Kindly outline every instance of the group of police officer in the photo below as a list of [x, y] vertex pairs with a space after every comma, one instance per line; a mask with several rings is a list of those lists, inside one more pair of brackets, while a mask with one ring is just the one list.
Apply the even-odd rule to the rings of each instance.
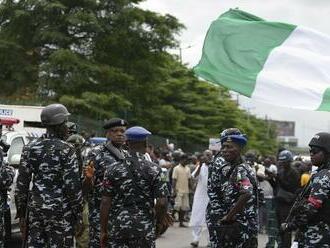
[[[208, 193], [210, 200], [207, 210], [207, 222], [210, 235], [211, 247], [238, 247], [253, 248], [258, 247], [257, 237], [258, 229], [258, 190], [256, 177], [254, 172], [249, 165], [242, 159], [241, 154], [243, 148], [247, 142], [247, 137], [236, 128], [231, 128], [223, 131], [220, 137], [222, 148], [221, 152], [217, 155], [209, 168], [208, 189]], [[285, 223], [282, 223], [280, 232], [296, 231], [296, 239], [299, 248], [330, 247], [330, 133], [321, 132], [315, 135], [309, 143], [311, 160], [312, 164], [318, 168], [313, 174], [309, 182], [300, 193], [295, 202]], [[281, 245], [282, 248], [290, 248], [286, 247]]]
[[[168, 192], [166, 185], [161, 176], [161, 169], [153, 163], [146, 160], [144, 156], [147, 144], [147, 136], [152, 133], [141, 127], [133, 127], [126, 130], [127, 124], [125, 120], [114, 118], [107, 122], [104, 127], [109, 141], [92, 149], [88, 155], [82, 169], [79, 168], [79, 154], [74, 146], [65, 141], [68, 139], [68, 122], [69, 111], [61, 104], [51, 104], [42, 109], [41, 120], [47, 131], [45, 135], [37, 140], [32, 142], [24, 148], [20, 164], [15, 195], [17, 211], [25, 247], [120, 247], [155, 247], [154, 204], [165, 213]], [[79, 244], [79, 237], [84, 231], [83, 207], [88, 203], [89, 215], [89, 244]], [[125, 143], [127, 150], [122, 148]]]
[[[161, 169], [145, 157], [147, 138], [151, 133], [142, 127], [134, 127], [127, 129], [127, 121], [117, 118], [113, 118], [105, 124], [107, 142], [92, 149], [80, 169], [79, 162], [79, 153], [74, 146], [68, 143], [68, 110], [62, 104], [51, 104], [44, 108], [41, 114], [41, 121], [48, 131], [45, 135], [25, 147], [22, 155], [15, 195], [17, 211], [25, 247], [74, 247], [76, 242], [84, 231], [83, 207], [88, 205], [89, 213], [89, 243], [84, 247], [143, 248], [155, 247], [155, 208], [166, 214], [167, 198], [169, 194], [166, 183], [161, 176]], [[253, 248], [258, 246], [257, 238], [258, 230], [258, 187], [255, 174], [250, 165], [243, 160], [241, 154], [248, 140], [237, 128], [223, 130], [220, 137], [222, 149], [215, 157], [209, 168], [208, 189], [209, 202], [206, 213], [206, 217], [210, 236], [211, 247], [240, 247]], [[330, 133], [319, 133], [314, 136], [309, 144], [312, 163], [318, 168], [298, 198], [287, 220], [281, 227], [282, 232], [297, 230], [299, 247], [330, 247]], [[0, 183], [1, 189], [11, 184], [13, 179], [13, 173], [1, 160], [0, 171]], [[3, 221], [2, 214], [3, 199], [0, 194], [0, 220]], [[4, 237], [0, 236], [0, 248]], [[4, 223], [0, 223], [1, 229]]]

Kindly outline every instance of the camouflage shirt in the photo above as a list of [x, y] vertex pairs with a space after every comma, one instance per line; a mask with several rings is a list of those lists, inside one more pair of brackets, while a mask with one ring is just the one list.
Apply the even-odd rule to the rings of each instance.
[[130, 239], [138, 237], [143, 237], [151, 239], [155, 239], [153, 217], [153, 211], [154, 199], [168, 197], [168, 190], [165, 182], [161, 177], [161, 168], [157, 165], [144, 159], [142, 155], [132, 156], [134, 162], [128, 158], [123, 161], [112, 164], [107, 170], [104, 177], [103, 186], [103, 195], [110, 196], [111, 198], [110, 223], [111, 221], [110, 239]]
[[18, 217], [23, 217], [26, 207], [28, 198], [29, 186], [32, 179], [33, 186], [30, 195], [29, 205], [31, 211], [48, 210], [57, 213], [71, 212], [77, 220], [81, 221], [82, 203], [82, 199], [81, 182], [76, 154], [73, 147], [67, 143], [57, 138], [51, 137], [45, 137], [33, 142], [24, 148], [19, 169], [19, 173], [17, 181], [16, 196], [16, 201], [18, 212]]
[[330, 172], [329, 168], [326, 169], [322, 169], [312, 176], [308, 192], [306, 199], [301, 206], [297, 212], [294, 212], [294, 216], [289, 224], [290, 225], [295, 228], [299, 228], [300, 234], [298, 241], [303, 247], [330, 247], [330, 211], [324, 211], [330, 208]]
[[236, 221], [240, 223], [242, 227], [241, 236], [243, 242], [249, 239], [253, 235], [257, 235], [258, 227], [258, 219], [257, 221], [258, 213], [256, 195], [257, 194], [251, 181], [251, 176], [256, 183], [256, 177], [251, 167], [244, 163], [239, 164], [231, 171], [231, 165], [218, 155], [209, 167], [208, 190], [208, 195], [210, 200], [207, 209], [207, 213], [206, 215], [208, 226], [215, 229], [220, 227], [221, 225], [219, 221], [228, 214], [230, 210], [237, 201], [240, 195], [247, 192], [253, 196], [248, 201], [243, 211], [235, 216]]
[[8, 189], [12, 183], [15, 174], [13, 168], [12, 168], [8, 166], [2, 161], [0, 161], [0, 192], [1, 190], [0, 197], [0, 210], [1, 212], [4, 207], [6, 200], [5, 194], [6, 194]]
[[[104, 174], [107, 168], [112, 164], [118, 161], [118, 158], [108, 149], [107, 144], [103, 144], [93, 148], [88, 154], [87, 159], [87, 164], [86, 162], [87, 166], [89, 162], [93, 162], [95, 170], [94, 174], [93, 183], [93, 189], [91, 194], [89, 203], [91, 208], [94, 208], [99, 209], [102, 196], [101, 190], [102, 188], [102, 183], [104, 178]], [[119, 150], [118, 148], [118, 153], [119, 151], [124, 158], [127, 153], [125, 150]]]
[[[14, 170], [11, 168], [6, 166], [6, 165], [3, 161], [2, 154], [0, 154], [0, 247], [4, 247], [3, 241], [4, 239], [3, 234], [4, 236], [4, 225], [5, 227], [4, 219], [4, 212], [6, 207], [7, 193], [8, 188], [9, 188], [13, 181], [14, 175]], [[0, 153], [2, 153], [1, 149]]]

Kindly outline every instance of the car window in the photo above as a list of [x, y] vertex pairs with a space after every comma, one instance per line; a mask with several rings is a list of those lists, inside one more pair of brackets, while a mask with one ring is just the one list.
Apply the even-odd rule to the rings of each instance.
[[6, 142], [7, 140], [7, 136], [6, 135], [2, 135], [1, 138], [2, 141]]
[[16, 139], [15, 137], [11, 143], [10, 150], [9, 148], [8, 154], [8, 158], [10, 158], [14, 155], [17, 154], [21, 154], [24, 146], [24, 141], [22, 137], [16, 137]]

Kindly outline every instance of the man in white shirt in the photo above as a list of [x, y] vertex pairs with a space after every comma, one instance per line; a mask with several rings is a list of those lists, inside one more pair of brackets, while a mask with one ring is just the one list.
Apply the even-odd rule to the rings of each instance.
[[[206, 226], [206, 219], [205, 221], [206, 210], [209, 200], [207, 193], [208, 168], [208, 167], [212, 160], [212, 153], [209, 149], [203, 152], [203, 156], [200, 162], [197, 167], [192, 174], [192, 178], [197, 179], [197, 185], [194, 197], [192, 208], [192, 212], [190, 221], [190, 225], [192, 228], [193, 241], [191, 244], [192, 247], [198, 247], [199, 241], [200, 240], [203, 228]], [[208, 231], [207, 234], [208, 237]]]

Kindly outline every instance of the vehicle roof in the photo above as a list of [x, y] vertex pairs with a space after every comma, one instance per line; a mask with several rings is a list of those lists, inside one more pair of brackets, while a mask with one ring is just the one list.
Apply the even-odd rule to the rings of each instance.
[[93, 137], [89, 139], [89, 142], [95, 144], [105, 143], [107, 140], [107, 138], [103, 137]]

